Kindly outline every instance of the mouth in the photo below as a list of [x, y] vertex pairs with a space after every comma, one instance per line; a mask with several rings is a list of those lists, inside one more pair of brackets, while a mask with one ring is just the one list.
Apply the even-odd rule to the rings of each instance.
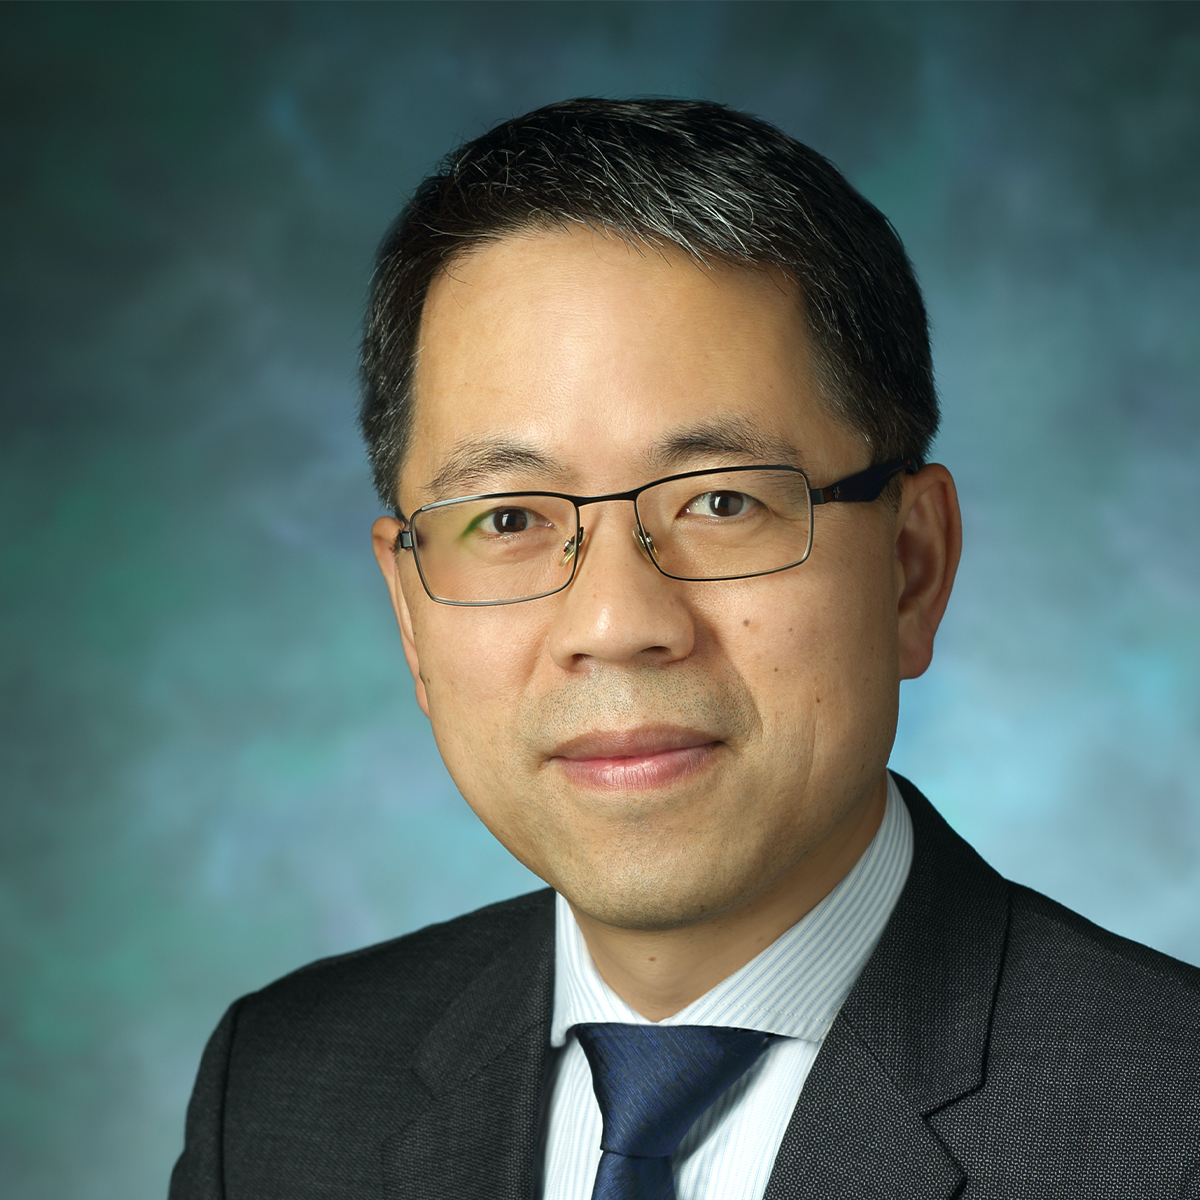
[[548, 760], [578, 786], [603, 789], [636, 790], [668, 786], [700, 771], [710, 762], [723, 743], [705, 731], [668, 726], [647, 726], [630, 730], [593, 732], [565, 741], [552, 751]]

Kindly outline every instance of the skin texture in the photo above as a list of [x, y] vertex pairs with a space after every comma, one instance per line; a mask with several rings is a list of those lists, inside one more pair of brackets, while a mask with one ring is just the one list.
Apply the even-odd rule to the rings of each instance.
[[[504, 846], [570, 901], [602, 977], [636, 1009], [655, 1021], [678, 1010], [748, 961], [829, 893], [870, 843], [882, 817], [900, 681], [925, 670], [957, 565], [961, 529], [953, 483], [946, 469], [935, 464], [904, 480], [900, 504], [833, 504], [817, 508], [812, 556], [800, 567], [752, 579], [705, 583], [667, 580], [638, 551], [630, 535], [633, 506], [613, 501], [584, 509], [587, 534], [574, 583], [560, 594], [512, 606], [455, 609], [429, 600], [408, 552], [393, 553], [398, 524], [384, 517], [374, 527], [376, 553], [392, 596], [417, 694], [450, 772], [470, 805]], [[795, 462], [820, 487], [869, 465], [869, 447], [819, 402], [797, 294], [788, 281], [770, 272], [698, 265], [677, 252], [642, 246], [582, 229], [507, 237], [460, 260], [432, 286], [423, 315], [412, 448], [398, 484], [401, 509], [472, 492], [534, 488], [593, 495], [624, 490], [677, 471], [740, 463]], [[662, 453], [681, 434], [691, 450]]]

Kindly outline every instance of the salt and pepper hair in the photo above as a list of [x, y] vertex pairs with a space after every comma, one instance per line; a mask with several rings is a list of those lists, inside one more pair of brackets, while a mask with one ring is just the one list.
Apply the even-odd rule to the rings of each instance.
[[578, 99], [552, 105], [508, 121], [452, 152], [420, 186], [384, 238], [378, 253], [362, 341], [362, 422], [378, 494], [390, 508], [411, 435], [416, 354], [423, 306], [432, 280], [451, 263], [483, 243], [521, 232], [584, 225], [651, 246], [676, 246], [698, 261], [780, 269], [794, 280], [815, 355], [814, 369], [822, 399], [833, 413], [868, 443], [872, 463], [907, 457], [923, 464], [938, 423], [926, 314], [911, 264], [892, 225], [824, 157], [762, 120], [714, 103], [664, 99], [621, 101]]

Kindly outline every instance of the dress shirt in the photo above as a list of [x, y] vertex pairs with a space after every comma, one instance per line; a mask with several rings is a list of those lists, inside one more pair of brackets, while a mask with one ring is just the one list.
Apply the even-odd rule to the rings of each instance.
[[[890, 774], [885, 813], [877, 834], [856, 864], [828, 896], [755, 958], [662, 1024], [711, 1025], [754, 1029], [780, 1035], [758, 1061], [693, 1126], [672, 1158], [678, 1200], [762, 1200], [778, 1149], [807, 1076], [832, 1021], [878, 941], [907, 878], [912, 860], [913, 837], [910, 816]], [[582, 1022], [650, 1023], [620, 998], [599, 976], [568, 904], [560, 895], [556, 900], [555, 977], [551, 1045], [559, 1049], [548, 1107], [542, 1200], [590, 1200], [600, 1157], [602, 1122], [588, 1063], [571, 1027]]]

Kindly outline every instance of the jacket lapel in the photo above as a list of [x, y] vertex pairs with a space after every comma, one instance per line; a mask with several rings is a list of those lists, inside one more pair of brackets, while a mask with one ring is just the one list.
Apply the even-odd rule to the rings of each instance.
[[963, 1173], [850, 1027], [839, 1017], [831, 1028], [805, 1085], [776, 1160], [763, 1200], [908, 1200], [942, 1200], [953, 1195], [963, 1181]]
[[511, 947], [501, 949], [493, 962], [464, 992], [450, 1001], [443, 1019], [433, 1028], [414, 1059], [413, 1081], [428, 1098], [427, 1107], [411, 1112], [410, 1121], [383, 1144], [384, 1197], [422, 1196], [437, 1200], [527, 1200], [533, 1194], [547, 1070], [553, 982], [553, 905], [549, 903]]
[[904, 1198], [935, 1200], [954, 1195], [964, 1182], [963, 1172], [929, 1126], [926, 1118], [977, 1088], [983, 1081], [987, 1041], [1007, 934], [1009, 887], [957, 836], [911, 784], [898, 778], [914, 828], [914, 857], [909, 879], [877, 947], [827, 1035], [788, 1126], [764, 1200]]

